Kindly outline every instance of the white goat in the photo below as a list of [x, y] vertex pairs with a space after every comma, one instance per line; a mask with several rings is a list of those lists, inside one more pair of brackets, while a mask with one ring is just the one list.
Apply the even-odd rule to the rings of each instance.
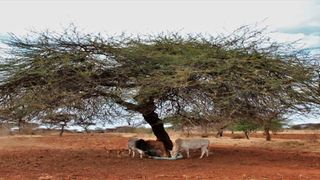
[[186, 151], [188, 159], [189, 157], [190, 159], [189, 150], [190, 149], [201, 149], [201, 154], [200, 159], [202, 158], [205, 153], [206, 153], [207, 158], [209, 154], [208, 149], [210, 142], [208, 139], [180, 139], [180, 138], [176, 140], [172, 151], [171, 152], [172, 157], [177, 157], [178, 153], [182, 151], [182, 150]]
[[139, 155], [140, 153], [140, 158], [143, 158], [144, 153], [145, 152], [141, 150], [136, 147], [136, 142], [140, 139], [136, 138], [131, 138], [128, 140], [128, 144], [129, 156], [132, 152], [132, 158], [136, 157], [135, 156], [135, 151], [138, 151]]

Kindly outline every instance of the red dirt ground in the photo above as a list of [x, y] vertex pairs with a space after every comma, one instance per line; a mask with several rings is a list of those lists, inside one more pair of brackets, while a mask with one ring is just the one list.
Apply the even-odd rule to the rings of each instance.
[[69, 134], [61, 138], [55, 135], [37, 136], [14, 136], [0, 137], [0, 180], [13, 179], [103, 179], [202, 179], [316, 179], [320, 179], [320, 153], [305, 152], [293, 150], [288, 151], [276, 149], [269, 149], [253, 147], [236, 147], [228, 145], [215, 145], [213, 141], [210, 147], [210, 154], [208, 158], [198, 159], [201, 153], [197, 151], [191, 152], [192, 158], [188, 159], [172, 160], [155, 160], [146, 158], [142, 159], [128, 157], [126, 149], [127, 138], [119, 135], [105, 134], [93, 134], [89, 135], [85, 134]]

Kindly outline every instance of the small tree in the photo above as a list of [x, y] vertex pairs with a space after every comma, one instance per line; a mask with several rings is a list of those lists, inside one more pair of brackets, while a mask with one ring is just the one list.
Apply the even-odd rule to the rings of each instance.
[[65, 128], [68, 124], [75, 116], [70, 114], [62, 113], [54, 113], [47, 115], [43, 121], [43, 122], [47, 122], [49, 124], [54, 126], [58, 126], [60, 127], [60, 131], [59, 136], [62, 136], [65, 130]]
[[233, 125], [232, 130], [237, 131], [243, 131], [247, 139], [249, 139], [249, 135], [253, 132], [257, 130], [259, 127], [259, 126], [256, 122], [252, 121], [245, 120], [237, 122]]
[[77, 120], [75, 124], [83, 128], [86, 132], [87, 133], [89, 133], [89, 126], [93, 126], [97, 124], [95, 123], [90, 119], [85, 119], [81, 117], [80, 117], [78, 121]]
[[272, 134], [276, 134], [277, 132], [282, 131], [284, 126], [287, 125], [286, 121], [283, 119], [274, 119], [271, 123], [270, 129], [272, 132]]

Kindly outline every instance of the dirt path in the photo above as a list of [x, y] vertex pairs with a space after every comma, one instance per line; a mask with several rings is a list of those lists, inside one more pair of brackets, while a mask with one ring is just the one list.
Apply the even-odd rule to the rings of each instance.
[[210, 148], [210, 154], [208, 158], [198, 159], [199, 155], [197, 151], [191, 153], [192, 159], [183, 159], [174, 161], [132, 158], [128, 157], [125, 150], [127, 138], [123, 137], [108, 135], [96, 135], [92, 136], [80, 135], [75, 135], [61, 138], [55, 136], [33, 137], [0, 138], [1, 145], [0, 148], [0, 179], [112, 179], [291, 179], [320, 179], [320, 154], [308, 152], [274, 150], [252, 147], [236, 147], [228, 145], [212, 145]]

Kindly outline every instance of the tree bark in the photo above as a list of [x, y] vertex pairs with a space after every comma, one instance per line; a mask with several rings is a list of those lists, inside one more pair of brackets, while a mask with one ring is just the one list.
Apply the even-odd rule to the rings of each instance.
[[169, 136], [165, 130], [164, 127], [163, 123], [161, 119], [159, 119], [158, 114], [154, 112], [148, 112], [150, 113], [142, 114], [145, 120], [152, 128], [154, 134], [157, 138], [157, 140], [159, 140], [163, 142], [166, 149], [168, 150], [172, 150], [173, 146], [173, 144]]
[[208, 128], [206, 123], [203, 123], [202, 126], [202, 130], [204, 131], [202, 135], [200, 136], [204, 137], [208, 137], [209, 136], [208, 133]]
[[162, 120], [157, 116], [159, 115], [155, 112], [156, 110], [156, 106], [154, 102], [154, 99], [151, 97], [143, 103], [139, 104], [138, 105], [123, 101], [119, 96], [114, 95], [113, 98], [115, 102], [125, 107], [129, 110], [135, 111], [141, 113], [144, 118], [144, 119], [152, 128], [152, 130], [157, 139], [163, 142], [165, 147], [167, 151], [172, 150], [173, 146], [173, 144], [169, 136], [165, 130], [164, 127]]
[[244, 133], [246, 137], [246, 139], [249, 139], [249, 134], [248, 136], [249, 132], [248, 131], [244, 131]]
[[271, 136], [269, 130], [269, 128], [265, 128], [266, 141], [271, 141]]
[[18, 123], [18, 132], [20, 135], [21, 132], [22, 120], [23, 119], [19, 118]]
[[89, 134], [89, 132], [88, 127], [84, 127], [86, 133]]
[[62, 125], [61, 128], [59, 136], [61, 137], [63, 135], [64, 131], [64, 129], [65, 125]]
[[216, 137], [222, 137], [223, 135], [223, 130], [218, 130], [217, 135], [216, 133]]

